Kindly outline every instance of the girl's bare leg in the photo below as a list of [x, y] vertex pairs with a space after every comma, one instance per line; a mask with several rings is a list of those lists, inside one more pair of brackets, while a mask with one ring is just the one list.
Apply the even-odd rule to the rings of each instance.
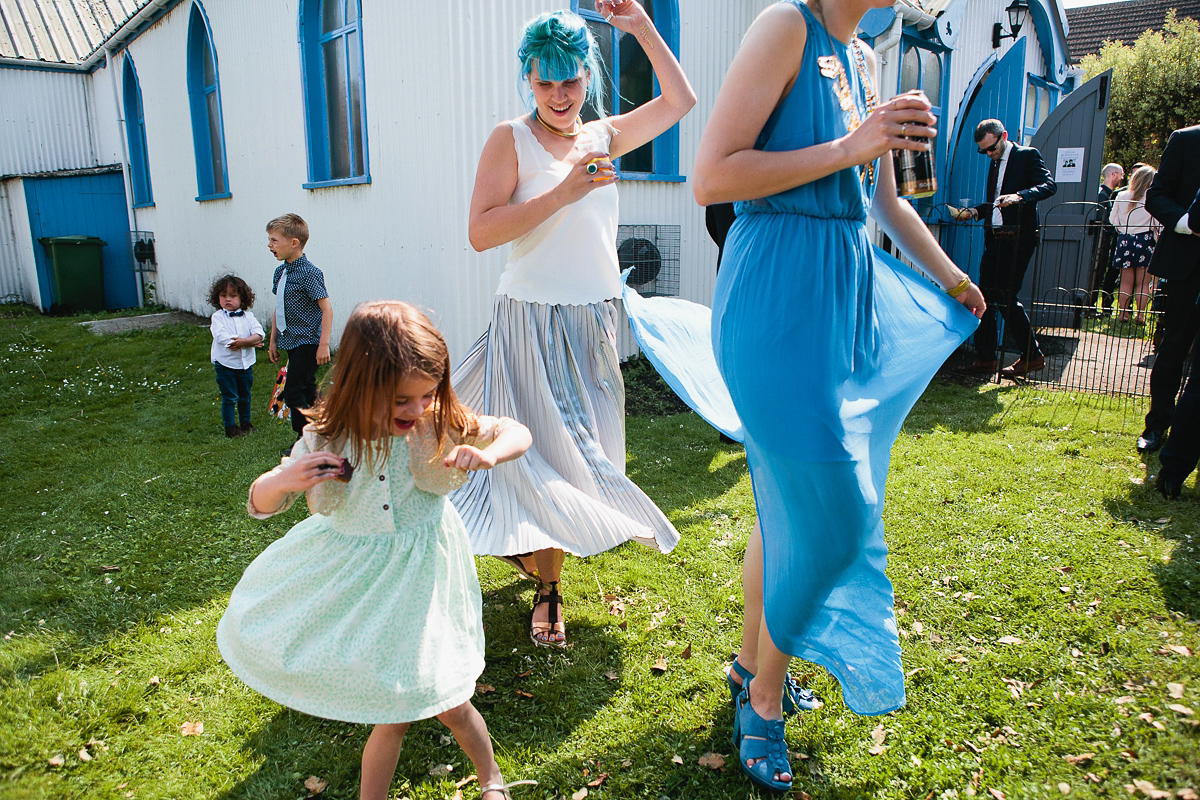
[[[448, 728], [449, 728], [458, 744], [473, 764], [481, 786], [502, 783], [503, 779], [494, 758], [493, 748], [485, 721], [469, 701], [436, 716]], [[486, 796], [480, 800], [489, 800]]]
[[373, 729], [363, 750], [360, 795], [361, 800], [386, 800], [395, 771], [403, 739], [411, 723], [377, 724]]
[[[761, 533], [757, 520], [750, 535], [743, 561], [742, 579], [744, 599], [744, 614], [741, 646], [735, 660], [744, 668], [752, 674], [757, 674], [759, 632], [762, 616], [763, 605], [762, 586], [762, 573], [763, 569]], [[734, 682], [741, 684], [740, 678], [733, 672]]]
[[1118, 304], [1120, 313], [1119, 318], [1120, 321], [1128, 321], [1129, 317], [1130, 305], [1132, 298], [1134, 278], [1134, 270], [1130, 268], [1122, 268], [1120, 277], [1119, 296]]

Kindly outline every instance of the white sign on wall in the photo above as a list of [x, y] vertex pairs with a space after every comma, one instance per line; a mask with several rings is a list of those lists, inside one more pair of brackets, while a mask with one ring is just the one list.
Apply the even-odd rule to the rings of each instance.
[[1056, 169], [1054, 179], [1056, 183], [1078, 183], [1083, 181], [1083, 170], [1085, 147], [1057, 148]]

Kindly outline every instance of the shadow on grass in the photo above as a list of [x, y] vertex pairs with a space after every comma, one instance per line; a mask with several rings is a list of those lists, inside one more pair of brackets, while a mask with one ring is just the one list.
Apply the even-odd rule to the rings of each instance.
[[[582, 726], [608, 705], [621, 683], [604, 675], [619, 673], [621, 661], [620, 648], [605, 626], [574, 625], [569, 633], [572, 644], [566, 651], [535, 648], [526, 637], [526, 613], [520, 609], [484, 617], [487, 630], [487, 667], [478, 680], [480, 687], [471, 701], [486, 721], [503, 771], [509, 779], [530, 777], [534, 767], [513, 761], [508, 755], [559, 749]], [[303, 780], [312, 775], [329, 782], [321, 798], [357, 798], [361, 753], [372, 726], [322, 720], [283, 707], [262, 729], [246, 733], [242, 748], [260, 767], [219, 797], [231, 800], [304, 796]], [[450, 738], [449, 730], [434, 719], [416, 721], [406, 736], [392, 786], [406, 796], [439, 797], [453, 795], [455, 782], [474, 772], [471, 762]], [[484, 594], [485, 606], [496, 606], [498, 601], [516, 599], [522, 586], [532, 588], [531, 582], [518, 582]], [[449, 777], [432, 777], [429, 770], [448, 763], [454, 767]], [[524, 608], [523, 604], [510, 604], [507, 608]]]

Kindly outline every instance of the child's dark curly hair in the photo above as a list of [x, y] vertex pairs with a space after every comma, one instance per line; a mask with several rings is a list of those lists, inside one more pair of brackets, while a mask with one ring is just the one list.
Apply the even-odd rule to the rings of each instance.
[[215, 308], [220, 308], [220, 295], [230, 290], [234, 291], [240, 296], [242, 309], [252, 309], [255, 297], [254, 292], [244, 280], [234, 274], [227, 274], [216, 279], [209, 290], [208, 303]]

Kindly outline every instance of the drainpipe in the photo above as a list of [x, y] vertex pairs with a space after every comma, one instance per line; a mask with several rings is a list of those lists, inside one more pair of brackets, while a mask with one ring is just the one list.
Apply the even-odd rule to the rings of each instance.
[[[121, 163], [127, 201], [127, 213], [132, 231], [139, 231], [135, 206], [129, 158], [128, 133], [116, 75], [115, 47], [104, 48], [105, 68], [109, 72], [115, 112], [121, 145]], [[144, 294], [143, 275], [141, 271], [135, 271], [137, 286], [139, 307], [144, 307]], [[132, 249], [132, 240], [129, 245]]]

